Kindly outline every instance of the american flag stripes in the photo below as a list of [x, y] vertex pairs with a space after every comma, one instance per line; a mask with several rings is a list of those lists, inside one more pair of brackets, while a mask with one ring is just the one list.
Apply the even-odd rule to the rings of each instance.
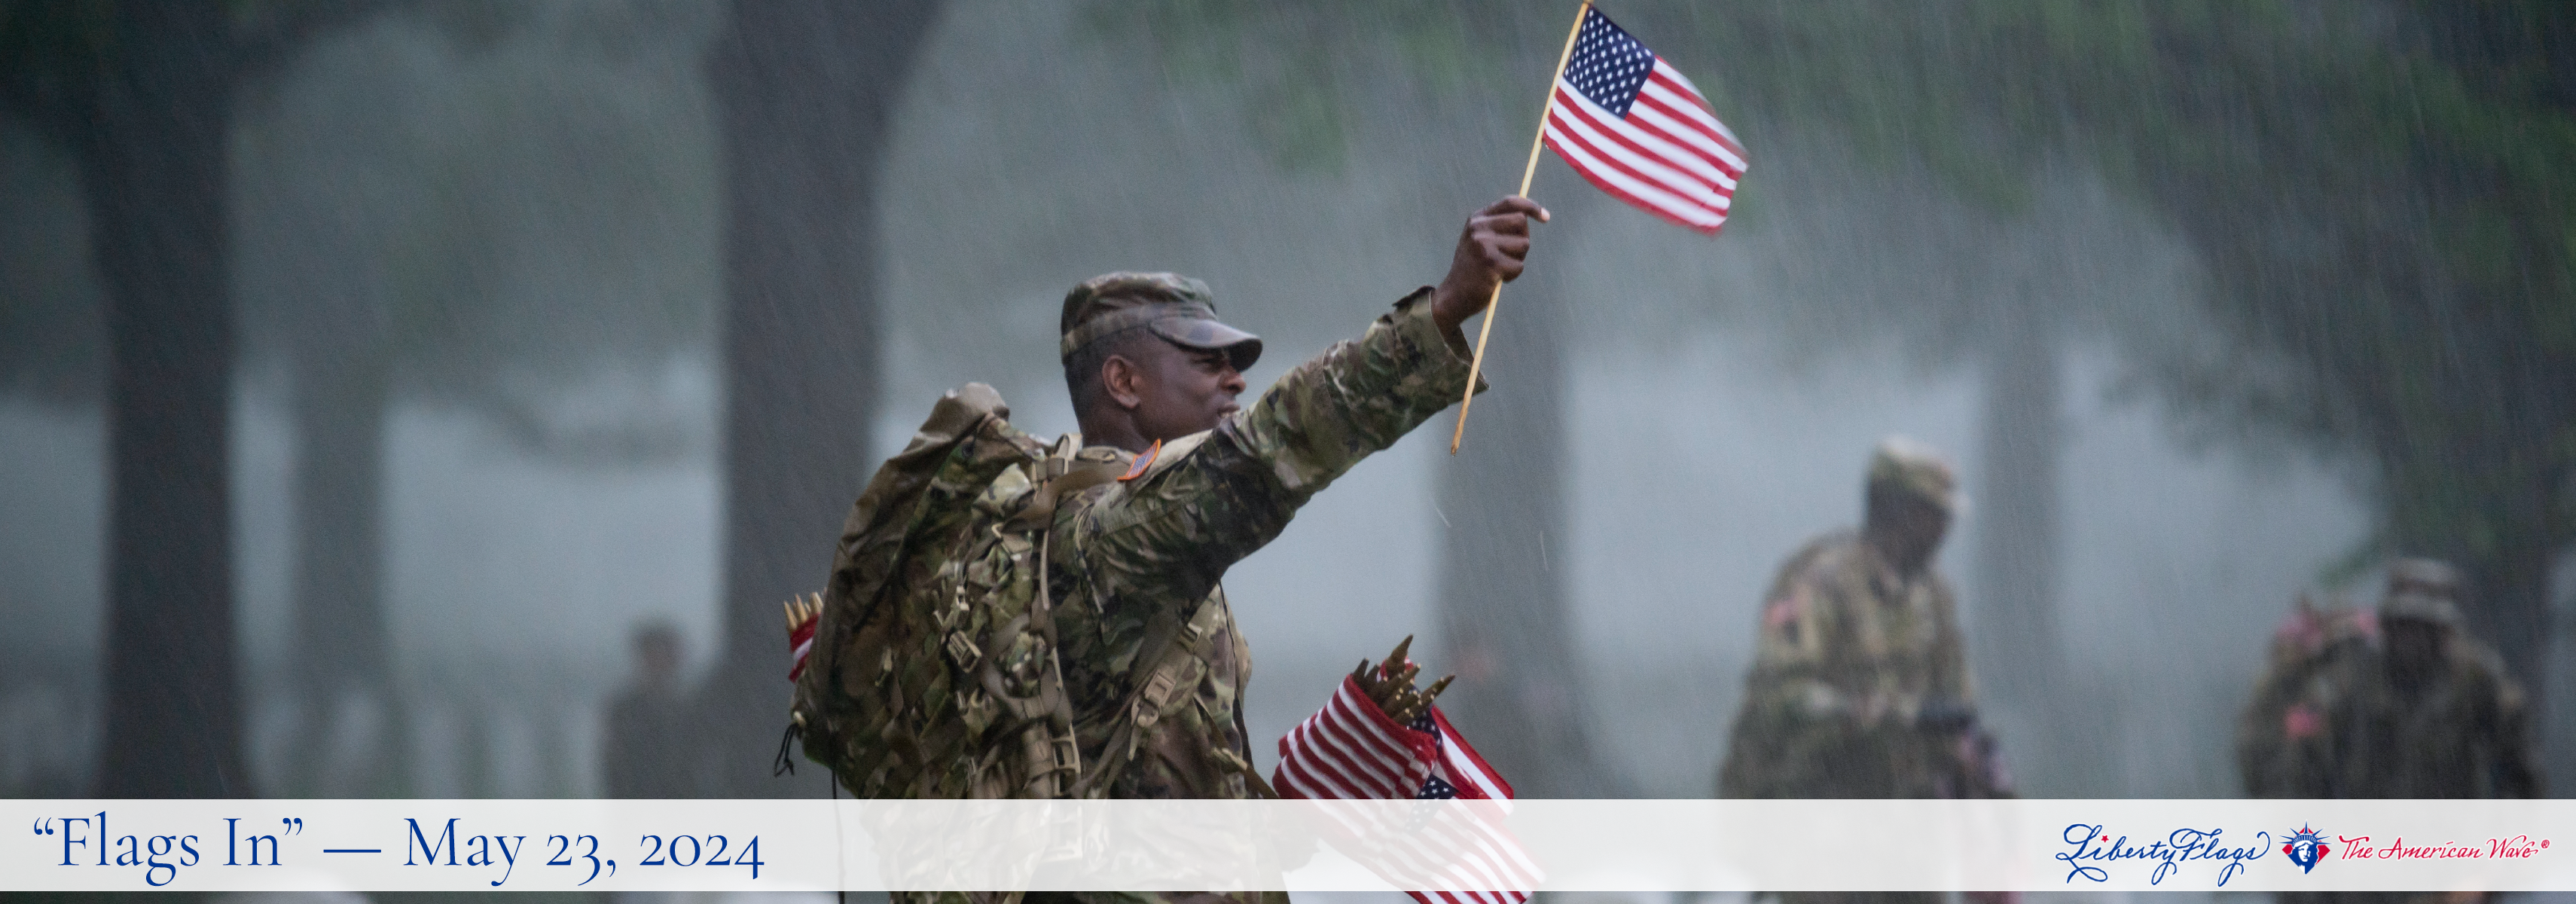
[[1746, 170], [1746, 154], [1732, 133], [1714, 116], [1704, 96], [1688, 80], [1602, 14], [1587, 6], [1569, 55], [1555, 83], [1543, 130], [1546, 143], [1593, 185], [1655, 215], [1711, 236], [1724, 225], [1738, 180]]
[[1282, 738], [1273, 784], [1283, 798], [1333, 801], [1450, 800], [1499, 802], [1473, 806], [1433, 805], [1400, 822], [1387, 820], [1384, 808], [1325, 808], [1325, 814], [1341, 832], [1336, 845], [1389, 880], [1418, 890], [1408, 892], [1424, 904], [1520, 904], [1537, 886], [1543, 874], [1501, 823], [1512, 790], [1433, 707], [1411, 725], [1398, 725], [1372, 702], [1356, 681], [1347, 677], [1325, 707]]
[[792, 660], [788, 680], [792, 683], [799, 679], [809, 658], [818, 629], [823, 604], [819, 593], [809, 598], [801, 595], [785, 604]]

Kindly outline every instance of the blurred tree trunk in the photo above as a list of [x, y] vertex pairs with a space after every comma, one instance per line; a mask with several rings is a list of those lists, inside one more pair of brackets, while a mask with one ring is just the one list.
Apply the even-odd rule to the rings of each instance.
[[289, 747], [286, 792], [331, 797], [407, 797], [404, 720], [395, 703], [383, 593], [383, 493], [389, 369], [371, 296], [316, 305], [309, 328], [297, 337], [293, 414], [300, 446], [295, 471], [294, 661], [289, 664], [297, 715], [297, 740]]
[[0, 100], [44, 129], [77, 157], [91, 223], [91, 254], [103, 288], [109, 364], [107, 399], [110, 487], [107, 631], [103, 638], [106, 717], [95, 789], [109, 797], [255, 796], [243, 767], [233, 611], [229, 452], [234, 310], [229, 298], [228, 143], [236, 86], [272, 70], [317, 35], [373, 14], [394, 0], [343, 0], [290, 4], [66, 3], [7, 3], [0, 18]]
[[115, 11], [116, 53], [101, 63], [90, 119], [74, 133], [93, 222], [92, 246], [105, 291], [111, 351], [108, 411], [110, 440], [109, 621], [104, 637], [106, 721], [95, 788], [104, 797], [256, 797], [243, 766], [234, 637], [229, 450], [233, 324], [227, 272], [226, 161], [231, 92], [226, 63], [226, 8], [209, 3], [131, 3]]
[[[1458, 673], [1458, 683], [1442, 697], [1443, 709], [1520, 796], [1534, 798], [1596, 798], [1625, 796], [1625, 784], [1605, 767], [1591, 741], [1597, 721], [1588, 710], [1567, 586], [1570, 516], [1566, 447], [1569, 419], [1566, 347], [1571, 341], [1563, 260], [1540, 259], [1502, 292], [1485, 364], [1492, 389], [1475, 400], [1463, 445], [1456, 457], [1441, 456], [1437, 506], [1443, 522], [1438, 599], [1448, 649], [1444, 668]], [[1569, 182], [1550, 197], [1579, 204], [1572, 193], [1592, 190]], [[1455, 421], [1444, 417], [1424, 426], [1445, 440]]]
[[2009, 327], [1987, 365], [1981, 448], [1982, 485], [1969, 488], [1975, 511], [1965, 521], [1976, 528], [1977, 632], [1989, 666], [1985, 688], [1997, 702], [2026, 707], [2043, 705], [2064, 671], [2063, 641], [2056, 602], [2059, 586], [2059, 467], [2064, 441], [2060, 360], [2046, 327], [2023, 319]]
[[[2041, 300], [2025, 295], [2010, 311], [1986, 362], [1979, 483], [1965, 488], [1974, 505], [1963, 523], [1975, 529], [1974, 595], [1963, 601], [1973, 620], [1972, 670], [1988, 714], [2016, 717], [2034, 729], [2023, 746], [2022, 772], [2043, 786], [2088, 786], [2092, 782], [2062, 774], [2076, 760], [2061, 754], [2081, 742], [2068, 728], [2070, 680], [2058, 600], [2062, 591], [2060, 467], [2066, 438], [2062, 365], [2056, 329], [2043, 316]], [[2042, 760], [2029, 754], [2061, 753]]]
[[[722, 582], [723, 644], [717, 667], [702, 691], [710, 742], [701, 792], [725, 796], [811, 795], [829, 786], [811, 770], [796, 782], [770, 780], [769, 765], [784, 727], [788, 692], [781, 603], [794, 594], [822, 589], [846, 511], [877, 464], [870, 433], [878, 396], [880, 355], [878, 181], [907, 75], [937, 16], [938, 2], [811, 0], [735, 0], [733, 23], [711, 51], [710, 74], [723, 118], [729, 215], [725, 240], [726, 494]], [[608, 751], [609, 756], [645, 755], [639, 751]]]

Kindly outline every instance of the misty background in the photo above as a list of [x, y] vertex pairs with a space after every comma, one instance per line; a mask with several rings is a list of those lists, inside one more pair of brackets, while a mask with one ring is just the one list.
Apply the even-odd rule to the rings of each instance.
[[[251, 789], [278, 796], [548, 797], [604, 794], [602, 713], [634, 671], [629, 632], [650, 619], [679, 628], [692, 693], [759, 711], [706, 725], [722, 795], [823, 793], [819, 769], [764, 785], [787, 694], [777, 601], [822, 583], [835, 527], [875, 461], [898, 449], [941, 391], [971, 380], [994, 384], [1033, 434], [1072, 430], [1052, 332], [1064, 290], [1110, 269], [1178, 270], [1207, 280], [1226, 319], [1267, 339], [1254, 391], [1440, 275], [1464, 215], [1512, 188], [1566, 9], [1408, 3], [1249, 8], [948, 0], [908, 11], [918, 31], [844, 25], [875, 42], [766, 71], [757, 32], [723, 3], [571, 0], [547, 4], [354, 4], [231, 90], [220, 196], [232, 333], [224, 452], [240, 746]], [[1960, 588], [1974, 674], [2028, 796], [2235, 797], [2233, 732], [2272, 629], [2302, 593], [2375, 603], [2372, 564], [2407, 545], [2384, 465], [2257, 422], [2208, 384], [2269, 374], [2215, 298], [2242, 288], [2197, 225], [2142, 197], [2136, 172], [2077, 150], [1999, 151], [2018, 127], [1961, 113], [1952, 136], [1870, 127], [1737, 68], [1738, 15], [1647, 3], [1627, 26], [1703, 85], [1752, 153], [1736, 218], [1712, 241], [1613, 202], [1547, 159], [1530, 194], [1552, 209], [1526, 277], [1503, 290], [1490, 379], [1458, 458], [1445, 455], [1446, 414], [1350, 474], [1226, 580], [1256, 663], [1248, 711], [1260, 763], [1353, 664], [1412, 634], [1428, 670], [1462, 672], [1452, 709], [1527, 794], [1708, 797], [1751, 653], [1759, 602], [1779, 562], [1816, 533], [1857, 523], [1869, 447], [1902, 432], [1952, 455], [1971, 503], [1937, 560]], [[111, 705], [111, 329], [82, 154], [26, 114], [0, 115], [0, 351], [9, 357], [0, 437], [0, 794], [80, 797], [97, 783]], [[746, 140], [742, 122], [832, 121], [891, 83], [846, 159], [875, 166], [872, 183], [819, 171], [798, 255], [857, 261], [827, 278], [783, 357], [747, 354], [743, 238], [747, 153], [837, 147], [833, 132]], [[2564, 611], [2572, 572], [2553, 540], [2526, 642], [2553, 772], [2576, 777]], [[835, 457], [751, 491], [732, 470], [753, 414]], [[1905, 5], [1890, 29], [1987, 21], [2012, 4]], [[1770, 27], [1834, 31], [1856, 13], [1834, 4], [1765, 13]], [[743, 86], [810, 76], [830, 86], [743, 113]], [[1835, 56], [1810, 48], [1762, 64], [1837, 85]], [[764, 579], [726, 561], [749, 535], [780, 548]], [[2562, 475], [2518, 491], [2562, 510], [2576, 487]], [[1969, 147], [1973, 179], [1940, 153], [1889, 150]], [[2518, 398], [2443, 402], [2521, 410]]]

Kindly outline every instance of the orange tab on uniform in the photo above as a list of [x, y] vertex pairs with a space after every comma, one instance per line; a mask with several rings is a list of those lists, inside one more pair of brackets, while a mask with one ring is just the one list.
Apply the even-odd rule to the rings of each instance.
[[1129, 470], [1117, 479], [1122, 482], [1132, 480], [1142, 476], [1158, 456], [1161, 445], [1161, 441], [1157, 438], [1145, 452], [1135, 458]]

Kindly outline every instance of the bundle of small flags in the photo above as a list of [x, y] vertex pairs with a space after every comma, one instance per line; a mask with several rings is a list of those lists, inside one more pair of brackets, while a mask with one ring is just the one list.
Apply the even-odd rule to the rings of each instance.
[[1386, 714], [1353, 677], [1347, 676], [1324, 708], [1281, 739], [1273, 785], [1285, 799], [1459, 801], [1463, 804], [1436, 805], [1398, 821], [1370, 818], [1384, 812], [1375, 808], [1326, 808], [1336, 845], [1425, 904], [1521, 904], [1535, 891], [1543, 874], [1502, 823], [1514, 792], [1434, 707], [1426, 706], [1406, 725]]
[[810, 594], [792, 598], [784, 604], [785, 609], [789, 643], [793, 660], [788, 676], [790, 683], [797, 681], [804, 669], [815, 639], [823, 606], [821, 594]]

